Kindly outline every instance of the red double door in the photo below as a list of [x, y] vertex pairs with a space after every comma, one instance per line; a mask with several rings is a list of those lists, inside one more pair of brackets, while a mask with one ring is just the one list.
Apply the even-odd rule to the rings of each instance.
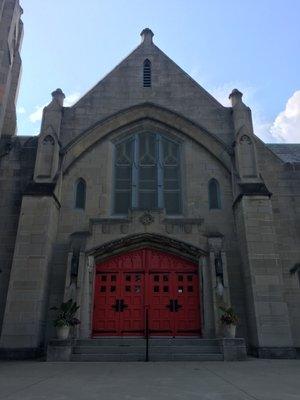
[[145, 336], [148, 316], [148, 329], [151, 336], [183, 336], [200, 335], [201, 330], [198, 267], [194, 263], [170, 254], [151, 249], [141, 249], [116, 256], [98, 265], [97, 264], [94, 291], [93, 336]]

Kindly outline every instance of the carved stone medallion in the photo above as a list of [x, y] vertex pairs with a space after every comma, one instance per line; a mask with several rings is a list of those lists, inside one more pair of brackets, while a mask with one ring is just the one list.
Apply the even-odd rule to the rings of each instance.
[[139, 219], [140, 223], [144, 225], [149, 225], [153, 223], [154, 222], [154, 218], [149, 212], [145, 212]]

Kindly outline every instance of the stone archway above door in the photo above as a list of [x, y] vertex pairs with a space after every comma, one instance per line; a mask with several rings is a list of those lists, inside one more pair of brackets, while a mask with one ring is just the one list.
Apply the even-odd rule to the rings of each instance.
[[114, 255], [127, 251], [143, 247], [147, 247], [168, 252], [198, 263], [201, 256], [207, 257], [208, 253], [204, 250], [191, 244], [168, 237], [163, 235], [151, 233], [139, 233], [137, 234], [129, 235], [103, 244], [95, 248], [93, 248], [87, 251], [87, 255], [93, 256], [96, 264]]

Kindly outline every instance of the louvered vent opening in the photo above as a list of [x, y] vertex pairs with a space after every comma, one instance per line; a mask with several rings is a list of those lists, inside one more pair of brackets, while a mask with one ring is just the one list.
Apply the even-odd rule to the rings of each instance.
[[143, 86], [146, 87], [151, 87], [151, 63], [148, 59], [144, 61], [143, 78]]

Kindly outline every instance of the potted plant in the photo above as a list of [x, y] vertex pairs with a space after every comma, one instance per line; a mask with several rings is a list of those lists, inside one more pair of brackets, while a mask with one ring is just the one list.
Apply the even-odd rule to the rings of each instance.
[[220, 320], [223, 327], [224, 338], [225, 337], [230, 338], [234, 338], [236, 333], [236, 327], [239, 321], [239, 320], [232, 307], [220, 306], [219, 308], [221, 311], [221, 315]]
[[52, 307], [51, 310], [58, 311], [57, 315], [53, 322], [53, 323], [56, 328], [57, 338], [61, 340], [65, 340], [68, 339], [70, 331], [70, 327], [78, 325], [81, 322], [75, 317], [76, 313], [81, 306], [76, 305], [78, 304], [71, 299], [66, 302], [64, 302], [58, 307]]

